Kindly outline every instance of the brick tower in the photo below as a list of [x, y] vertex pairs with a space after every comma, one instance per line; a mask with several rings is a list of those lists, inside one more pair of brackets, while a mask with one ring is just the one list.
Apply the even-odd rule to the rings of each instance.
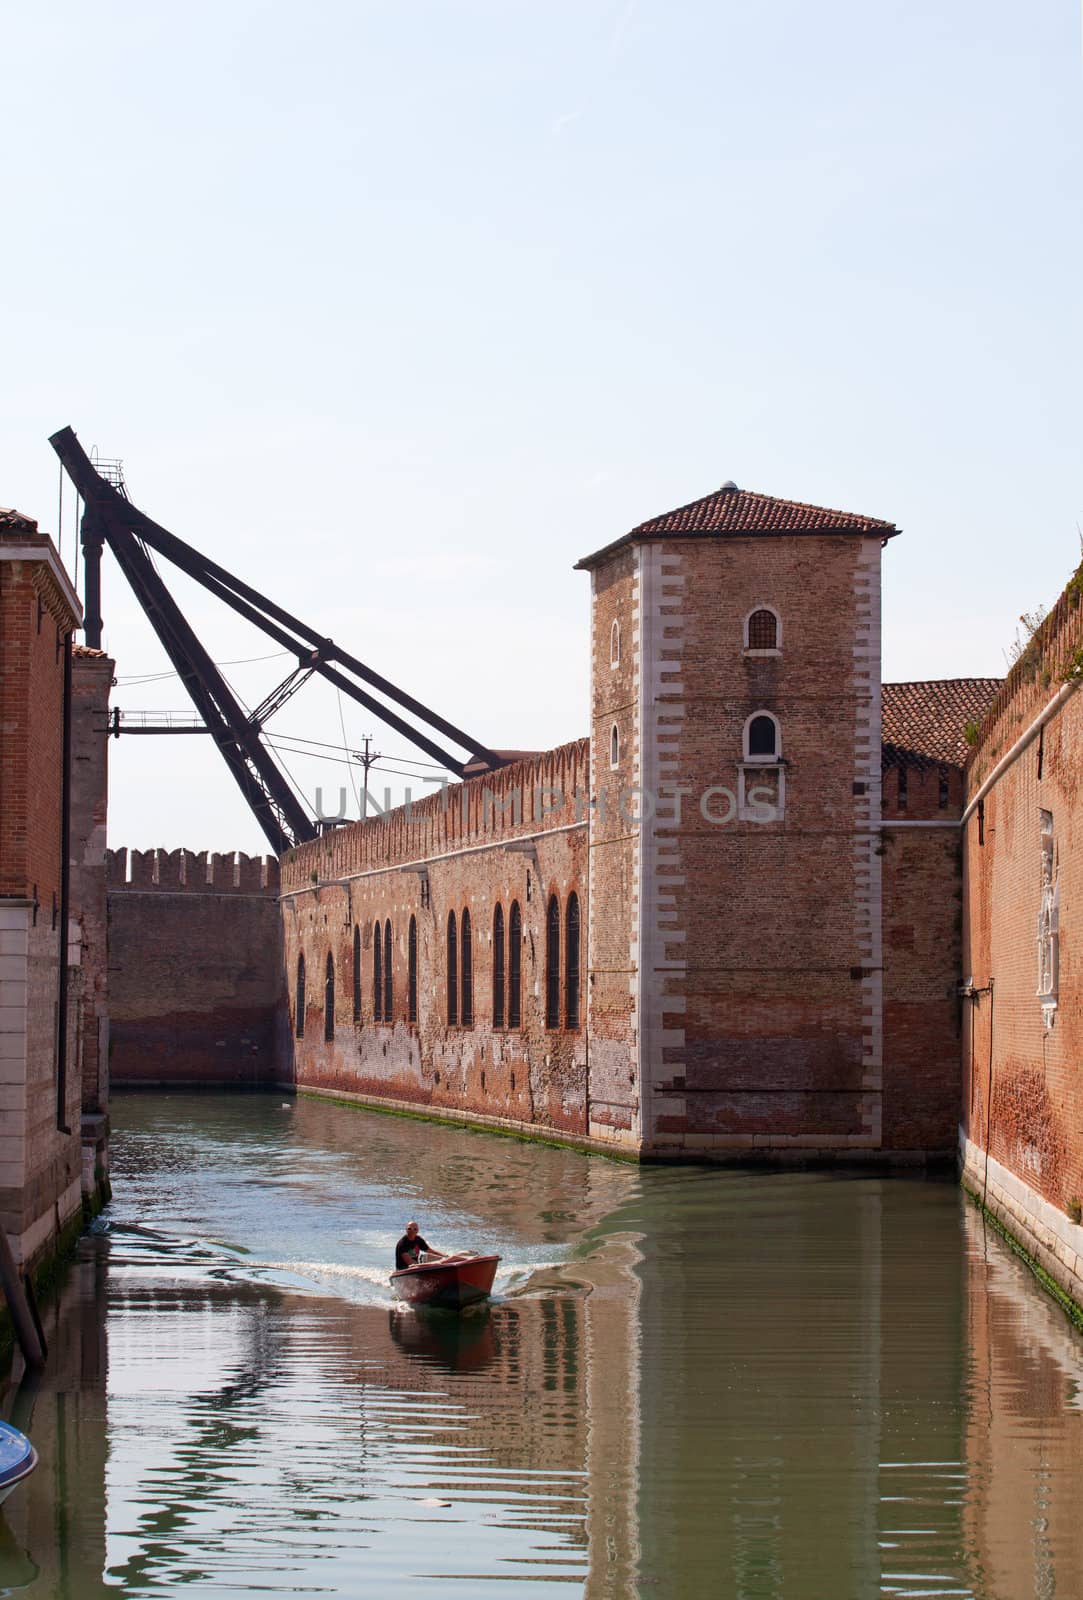
[[645, 523], [578, 564], [592, 574], [592, 712], [589, 985], [591, 1132], [643, 1153], [880, 1148], [883, 1055], [880, 840], [880, 562], [882, 545], [898, 531], [891, 523], [742, 491], [730, 482], [709, 496]]

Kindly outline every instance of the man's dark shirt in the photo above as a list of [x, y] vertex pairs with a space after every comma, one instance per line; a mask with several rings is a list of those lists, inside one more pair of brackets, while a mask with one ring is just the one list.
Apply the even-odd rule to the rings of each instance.
[[402, 1270], [416, 1263], [418, 1252], [427, 1252], [430, 1248], [425, 1240], [418, 1234], [411, 1240], [409, 1236], [405, 1235], [399, 1240], [395, 1248], [395, 1256], [396, 1270]]

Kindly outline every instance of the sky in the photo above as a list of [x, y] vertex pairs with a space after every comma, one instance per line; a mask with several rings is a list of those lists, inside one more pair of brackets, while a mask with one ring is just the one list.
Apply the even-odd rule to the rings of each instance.
[[[1079, 561], [1082, 500], [1083, 87], [1078, 6], [980, 0], [458, 0], [187, 3], [18, 6], [4, 6], [6, 131], [0, 156], [8, 239], [0, 269], [0, 503], [18, 506], [74, 553], [71, 500], [61, 509], [50, 434], [67, 423], [105, 458], [120, 458], [136, 505], [487, 743], [541, 749], [587, 732], [589, 579], [573, 563], [645, 519], [733, 480], [744, 488], [888, 518], [903, 529], [884, 557], [884, 679], [1000, 675], [1021, 613], [1052, 602]], [[208, 740], [195, 737], [111, 741], [110, 844], [262, 851], [264, 840]], [[185, 708], [162, 651], [107, 555], [103, 612], [123, 710]], [[273, 644], [182, 580], [177, 597], [247, 703], [256, 704], [291, 668]], [[332, 690], [307, 688], [276, 715], [274, 731], [357, 750], [365, 733], [403, 770], [423, 772], [406, 744]], [[299, 787], [332, 811], [351, 767], [291, 756]]]

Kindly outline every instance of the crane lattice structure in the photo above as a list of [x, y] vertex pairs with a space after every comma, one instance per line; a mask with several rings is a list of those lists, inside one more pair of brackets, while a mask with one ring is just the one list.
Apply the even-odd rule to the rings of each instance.
[[[101, 648], [101, 557], [108, 545], [242, 793], [276, 854], [317, 835], [319, 829], [263, 740], [264, 725], [314, 674], [321, 676], [451, 772], [495, 770], [506, 760], [264, 595], [138, 510], [128, 498], [118, 463], [91, 461], [71, 428], [63, 428], [49, 439], [83, 504], [81, 541], [84, 558], [85, 638], [91, 648]], [[150, 552], [163, 556], [296, 657], [297, 667], [250, 713], [244, 709], [193, 630], [156, 567]], [[192, 728], [162, 727], [155, 732], [184, 732]]]

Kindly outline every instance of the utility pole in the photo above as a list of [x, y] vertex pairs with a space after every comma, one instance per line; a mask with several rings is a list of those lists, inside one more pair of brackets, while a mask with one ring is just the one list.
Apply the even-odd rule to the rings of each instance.
[[371, 751], [372, 737], [367, 734], [363, 736], [364, 752], [354, 752], [354, 756], [363, 766], [364, 776], [361, 800], [361, 819], [365, 820], [367, 816], [368, 790], [368, 778], [370, 768], [381, 759], [380, 753]]

